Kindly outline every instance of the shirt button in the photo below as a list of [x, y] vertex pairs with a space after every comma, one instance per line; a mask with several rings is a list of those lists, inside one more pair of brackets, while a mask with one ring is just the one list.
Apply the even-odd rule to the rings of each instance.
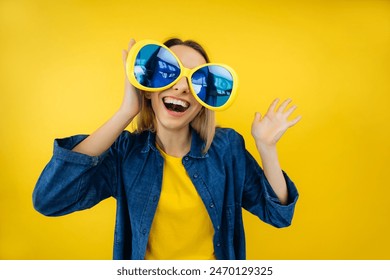
[[186, 156], [185, 158], [184, 156], [184, 160], [187, 161], [190, 159]]
[[220, 230], [220, 226], [218, 224], [217, 229], [218, 230]]
[[193, 178], [197, 179], [199, 175], [197, 174], [199, 173], [195, 173], [193, 176]]
[[209, 206], [211, 207], [209, 208], [211, 208], [215, 207], [214, 206], [213, 202], [212, 204], [211, 202]]
[[221, 243], [219, 242], [215, 245], [218, 247], [222, 246], [221, 245]]
[[142, 232], [144, 235], [146, 234], [147, 230], [145, 229], [143, 229]]

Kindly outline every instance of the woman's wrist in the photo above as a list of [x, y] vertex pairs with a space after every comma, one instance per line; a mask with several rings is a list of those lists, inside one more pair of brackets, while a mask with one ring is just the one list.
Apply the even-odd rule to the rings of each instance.
[[260, 154], [261, 157], [266, 156], [273, 155], [277, 155], [277, 153], [276, 144], [267, 144], [260, 141], [255, 141], [257, 149]]
[[138, 113], [133, 112], [127, 108], [124, 108], [122, 105], [116, 112], [114, 116], [114, 117], [122, 122], [127, 125], [131, 123], [131, 122], [137, 114]]

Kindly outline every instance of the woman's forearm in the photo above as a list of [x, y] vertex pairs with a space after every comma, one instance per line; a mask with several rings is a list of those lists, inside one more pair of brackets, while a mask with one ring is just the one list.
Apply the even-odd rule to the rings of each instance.
[[288, 203], [288, 192], [286, 182], [278, 160], [277, 150], [275, 145], [271, 146], [266, 146], [256, 143], [256, 145], [262, 161], [263, 170], [268, 181], [282, 204], [285, 205]]
[[110, 147], [115, 141], [121, 133], [130, 123], [135, 116], [131, 116], [119, 110], [103, 125], [84, 140], [72, 149], [73, 151], [85, 154], [92, 156], [96, 156], [100, 155]]

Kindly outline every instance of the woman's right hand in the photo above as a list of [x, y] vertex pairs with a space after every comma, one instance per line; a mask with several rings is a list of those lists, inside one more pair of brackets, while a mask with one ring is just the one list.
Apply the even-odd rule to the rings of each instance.
[[132, 47], [135, 43], [135, 39], [131, 39], [128, 45], [128, 49], [122, 51], [122, 56], [124, 68], [125, 76], [125, 87], [123, 100], [119, 110], [122, 113], [132, 119], [140, 112], [141, 108], [141, 104], [142, 100], [140, 91], [133, 86], [129, 81], [126, 70], [126, 62], [128, 54], [128, 53]]

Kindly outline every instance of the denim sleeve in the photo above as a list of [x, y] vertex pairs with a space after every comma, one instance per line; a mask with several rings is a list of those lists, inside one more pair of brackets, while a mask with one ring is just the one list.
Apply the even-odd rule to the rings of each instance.
[[237, 148], [242, 151], [237, 153], [238, 162], [244, 163], [241, 176], [245, 176], [239, 180], [244, 184], [242, 196], [242, 207], [258, 217], [263, 221], [278, 228], [290, 226], [294, 213], [295, 207], [298, 197], [298, 192], [296, 187], [284, 171], [283, 172], [288, 191], [288, 197], [289, 199], [287, 205], [282, 205], [267, 179], [262, 169], [253, 157], [245, 148], [245, 144], [242, 136], [238, 135], [236, 139]]
[[51, 159], [44, 169], [39, 178], [33, 192], [33, 205], [37, 211], [47, 216], [58, 216], [68, 214], [72, 212], [89, 208], [95, 205], [99, 202], [111, 196], [115, 196], [115, 190], [117, 182], [117, 176], [116, 176], [118, 161], [115, 150], [113, 147], [99, 156], [90, 156], [70, 150], [87, 137], [86, 135], [78, 135], [67, 138], [55, 140], [53, 155]]

